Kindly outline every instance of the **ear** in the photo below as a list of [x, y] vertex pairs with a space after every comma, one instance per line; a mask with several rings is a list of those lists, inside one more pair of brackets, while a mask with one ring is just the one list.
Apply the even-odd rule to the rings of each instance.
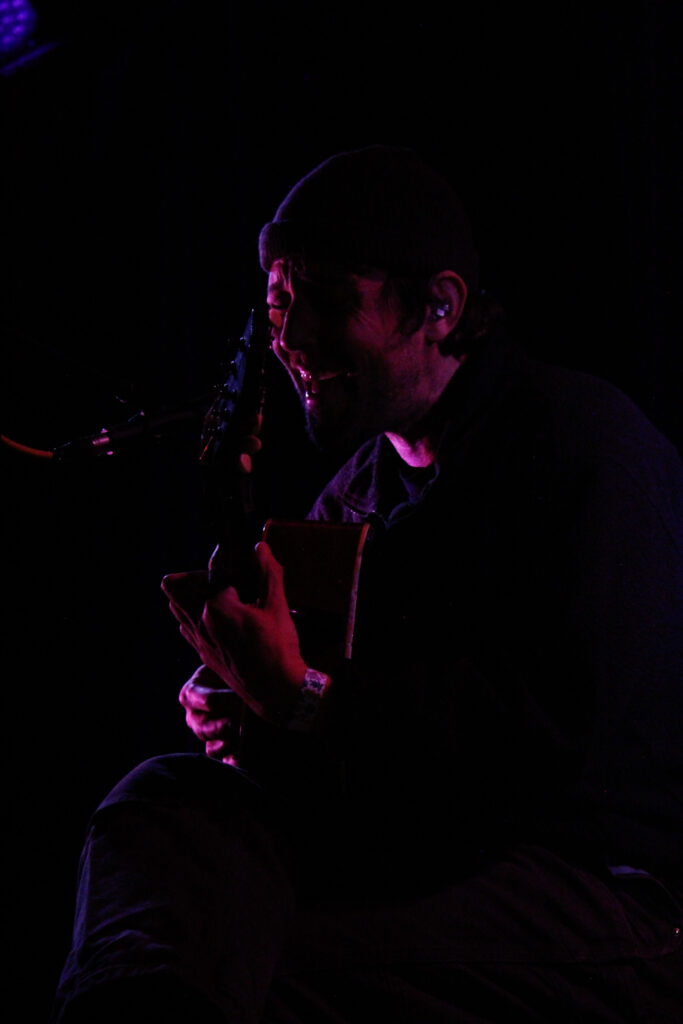
[[467, 288], [461, 277], [453, 271], [445, 270], [433, 276], [429, 284], [429, 303], [424, 324], [425, 335], [428, 341], [439, 342], [445, 339], [454, 329], [463, 311], [467, 296]]

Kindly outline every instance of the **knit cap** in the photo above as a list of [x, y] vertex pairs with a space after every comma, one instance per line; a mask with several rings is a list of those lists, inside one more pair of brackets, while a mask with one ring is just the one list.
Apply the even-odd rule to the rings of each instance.
[[472, 239], [471, 225], [452, 186], [411, 148], [375, 145], [333, 155], [304, 176], [291, 190], [279, 206], [272, 221], [263, 226], [259, 238], [259, 257], [262, 268], [268, 271], [275, 259], [294, 256], [329, 261], [351, 267], [372, 267], [405, 276], [431, 274], [448, 268], [460, 274], [470, 291], [477, 288], [478, 262]]

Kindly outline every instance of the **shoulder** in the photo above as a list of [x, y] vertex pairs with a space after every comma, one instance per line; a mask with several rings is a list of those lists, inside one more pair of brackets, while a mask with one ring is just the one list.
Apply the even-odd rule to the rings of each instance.
[[559, 491], [567, 495], [578, 490], [592, 490], [602, 495], [603, 501], [609, 493], [630, 496], [630, 500], [645, 501], [656, 509], [673, 535], [679, 535], [683, 518], [683, 465], [678, 449], [649, 419], [630, 397], [612, 383], [600, 377], [526, 358], [517, 398], [542, 442], [538, 447], [546, 456]]
[[520, 345], [505, 336], [492, 341], [463, 372], [456, 375], [449, 399], [451, 427], [439, 459], [456, 498], [470, 483], [474, 499], [505, 502], [532, 500], [552, 503], [547, 507], [568, 511], [578, 503], [591, 500], [616, 514], [626, 500], [655, 508], [671, 535], [679, 535], [683, 518], [683, 465], [676, 446], [654, 425], [632, 399], [611, 382], [596, 375], [550, 363], [528, 355]]
[[535, 411], [545, 429], [549, 431], [560, 455], [574, 460], [607, 458], [623, 465], [637, 475], [648, 474], [654, 465], [664, 468], [676, 475], [681, 472], [681, 459], [676, 447], [648, 418], [629, 396], [612, 383], [600, 377], [576, 370], [556, 366], [527, 358], [522, 387], [527, 402]]

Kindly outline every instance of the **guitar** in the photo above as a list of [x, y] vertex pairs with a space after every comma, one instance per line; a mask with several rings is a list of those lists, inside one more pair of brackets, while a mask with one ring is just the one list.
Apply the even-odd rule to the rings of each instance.
[[[369, 528], [367, 524], [345, 524], [273, 518], [260, 521], [254, 505], [252, 464], [244, 459], [244, 441], [264, 415], [266, 402], [265, 363], [269, 346], [269, 331], [252, 310], [230, 362], [227, 377], [215, 396], [205, 416], [201, 433], [200, 462], [207, 470], [208, 496], [219, 540], [210, 564], [210, 583], [215, 590], [233, 584], [244, 601], [256, 600], [257, 586], [253, 548], [258, 538], [266, 541], [283, 568], [285, 593], [297, 628], [302, 655], [309, 666], [342, 677], [352, 653], [357, 593], [363, 549]], [[281, 755], [282, 731], [263, 721], [243, 702], [236, 762], [258, 777], [279, 775], [283, 769]]]

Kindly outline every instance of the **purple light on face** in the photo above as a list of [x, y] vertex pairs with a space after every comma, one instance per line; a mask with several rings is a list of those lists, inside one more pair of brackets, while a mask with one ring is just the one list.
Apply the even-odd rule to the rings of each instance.
[[0, 54], [8, 54], [22, 46], [27, 40], [35, 25], [37, 18], [34, 8], [27, 0], [0, 0]]

